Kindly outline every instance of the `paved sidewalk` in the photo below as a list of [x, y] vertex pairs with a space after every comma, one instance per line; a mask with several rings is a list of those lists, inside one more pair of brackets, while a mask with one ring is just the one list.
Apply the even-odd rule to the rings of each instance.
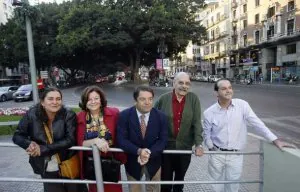
[[[28, 162], [28, 157], [24, 150], [20, 148], [13, 147], [0, 147], [0, 177], [19, 177], [36, 178], [40, 178], [39, 176], [34, 174]], [[200, 181], [205, 180], [209, 180], [208, 176], [207, 167], [207, 155], [200, 158], [193, 156], [191, 164], [186, 176], [185, 180], [198, 180]], [[0, 182], [0, 192], [42, 192], [43, 190], [42, 183], [26, 182]], [[244, 157], [244, 169], [243, 173], [242, 180], [259, 180], [259, 155], [248, 155]], [[210, 185], [192, 184], [186, 184], [184, 190], [186, 192], [208, 192], [212, 191]], [[255, 138], [248, 136], [248, 145], [246, 151], [258, 151], [259, 147], [259, 141]], [[259, 184], [242, 184], [240, 188], [240, 192], [258, 192]], [[11, 136], [0, 136], [0, 142], [11, 142]], [[126, 180], [126, 176], [124, 172], [124, 168], [122, 166], [122, 180]], [[123, 186], [123, 191], [126, 192], [128, 191], [128, 185]]]

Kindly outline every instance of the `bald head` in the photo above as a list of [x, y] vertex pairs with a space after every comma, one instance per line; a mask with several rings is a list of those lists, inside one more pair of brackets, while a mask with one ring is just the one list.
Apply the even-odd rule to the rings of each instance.
[[186, 78], [190, 79], [189, 73], [188, 75], [186, 72], [179, 72], [178, 74], [177, 72], [174, 78], [174, 81], [177, 81], [179, 79]]
[[181, 98], [185, 96], [188, 92], [191, 85], [190, 78], [188, 74], [184, 72], [180, 72], [175, 75], [173, 85], [175, 93], [177, 96], [177, 98]]

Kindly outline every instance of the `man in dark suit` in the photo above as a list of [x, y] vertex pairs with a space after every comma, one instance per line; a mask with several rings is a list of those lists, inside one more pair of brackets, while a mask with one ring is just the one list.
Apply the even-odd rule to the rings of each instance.
[[[124, 150], [128, 155], [128, 159], [125, 167], [128, 181], [133, 181], [140, 180], [145, 173], [146, 180], [156, 181], [160, 181], [161, 175], [161, 159], [162, 151], [166, 148], [168, 132], [167, 123], [167, 118], [163, 113], [153, 107], [153, 103], [154, 93], [152, 89], [144, 86], [140, 86], [135, 90], [133, 95], [135, 102], [135, 106], [124, 110], [120, 113], [117, 128], [117, 142], [120, 148]], [[160, 192], [160, 185], [146, 185], [146, 192]], [[129, 185], [130, 192], [138, 192], [142, 191], [141, 185], [136, 184]]]

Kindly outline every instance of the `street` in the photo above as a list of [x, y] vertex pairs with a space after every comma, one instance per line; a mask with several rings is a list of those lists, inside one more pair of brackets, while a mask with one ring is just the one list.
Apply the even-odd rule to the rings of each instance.
[[[300, 87], [295, 86], [291, 87], [287, 86], [263, 85], [245, 85], [233, 84], [234, 92], [234, 97], [247, 100], [254, 111], [267, 125], [274, 132], [280, 137], [295, 144], [300, 148], [300, 104], [299, 100], [300, 96]], [[113, 86], [109, 84], [103, 84], [101, 86], [105, 92], [108, 100], [108, 105], [119, 107], [121, 110], [132, 105], [134, 103], [132, 94], [135, 86], [131, 84], [127, 84], [119, 86]], [[196, 82], [192, 82], [192, 91], [199, 96], [201, 103], [202, 110], [206, 109], [216, 101], [216, 97], [213, 90], [213, 83]], [[73, 88], [62, 90], [63, 94], [63, 101], [65, 105], [72, 106], [78, 106], [80, 95], [84, 87], [77, 87]], [[31, 106], [33, 102], [32, 101], [15, 103], [14, 101], [8, 101], [1, 104], [1, 108]], [[159, 95], [172, 90], [172, 87], [152, 87], [155, 92], [155, 101]]]

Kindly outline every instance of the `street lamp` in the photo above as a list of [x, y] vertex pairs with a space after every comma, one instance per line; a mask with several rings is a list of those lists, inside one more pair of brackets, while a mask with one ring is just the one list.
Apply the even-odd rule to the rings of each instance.
[[[34, 53], [33, 41], [32, 34], [32, 28], [30, 19], [28, 15], [26, 13], [25, 15], [26, 28], [27, 40], [28, 48], [29, 60], [30, 68], [31, 82], [33, 89], [33, 100], [35, 104], [38, 103], [38, 93], [37, 86], [36, 69]], [[23, 2], [20, 0], [13, 0], [12, 5], [15, 6], [21, 6], [25, 8], [26, 7], [30, 7], [30, 6], [27, 0], [26, 0]]]
[[167, 54], [168, 50], [166, 43], [165, 45], [165, 40], [163, 39], [161, 39], [157, 49], [157, 51], [160, 55], [162, 66], [163, 68], [163, 61], [165, 54], [166, 52]]

